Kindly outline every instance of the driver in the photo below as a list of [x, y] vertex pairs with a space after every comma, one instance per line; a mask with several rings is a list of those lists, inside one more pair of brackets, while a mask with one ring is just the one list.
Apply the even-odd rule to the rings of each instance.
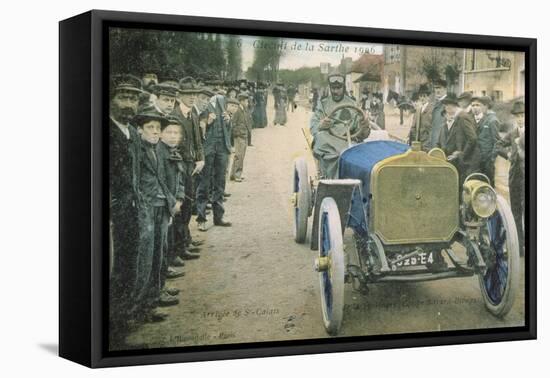
[[[363, 141], [370, 133], [368, 118], [361, 114], [359, 108], [354, 112], [355, 102], [345, 91], [345, 79], [343, 75], [339, 74], [330, 74], [328, 80], [330, 91], [330, 95], [320, 100], [312, 117], [310, 124], [310, 131], [313, 138], [312, 148], [314, 157], [318, 160], [321, 178], [336, 179], [338, 175], [338, 159], [341, 151], [349, 147], [350, 143]], [[341, 105], [350, 105], [351, 108], [340, 109], [331, 115], [334, 109]]]

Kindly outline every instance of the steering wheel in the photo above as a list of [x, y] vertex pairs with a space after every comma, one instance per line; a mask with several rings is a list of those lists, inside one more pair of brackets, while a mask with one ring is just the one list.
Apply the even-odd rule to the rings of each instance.
[[[327, 129], [332, 136], [346, 140], [348, 135], [339, 135], [335, 130], [336, 125], [343, 125], [349, 130], [350, 138], [355, 138], [361, 133], [362, 129], [359, 125], [365, 121], [365, 115], [361, 109], [354, 105], [350, 104], [342, 104], [335, 107], [326, 117], [332, 121], [331, 126]], [[340, 118], [335, 117], [337, 112], [340, 112]], [[357, 126], [353, 129], [351, 128], [353, 124]], [[342, 112], [343, 110], [347, 110], [347, 112]]]

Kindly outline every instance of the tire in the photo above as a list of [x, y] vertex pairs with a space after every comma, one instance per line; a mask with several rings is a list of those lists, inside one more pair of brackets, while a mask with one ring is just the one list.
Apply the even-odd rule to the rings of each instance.
[[311, 191], [306, 161], [304, 158], [297, 158], [294, 162], [292, 190], [294, 197], [294, 240], [298, 243], [302, 244], [306, 241], [308, 222], [308, 218], [310, 213], [311, 201]]
[[331, 260], [328, 269], [319, 272], [321, 300], [321, 306], [324, 325], [328, 334], [332, 335], [336, 335], [340, 328], [343, 318], [344, 296], [344, 281], [345, 265], [343, 239], [339, 213], [336, 203], [332, 197], [323, 198], [320, 208], [319, 227], [319, 257], [327, 257]]
[[512, 213], [508, 204], [503, 197], [497, 195], [497, 208], [495, 212], [487, 222], [485, 236], [485, 243], [489, 242], [494, 255], [495, 262], [490, 264], [486, 272], [479, 275], [479, 281], [482, 294], [486, 308], [494, 315], [498, 317], [504, 317], [510, 310], [513, 304], [517, 291], [519, 280], [519, 245], [516, 227]]

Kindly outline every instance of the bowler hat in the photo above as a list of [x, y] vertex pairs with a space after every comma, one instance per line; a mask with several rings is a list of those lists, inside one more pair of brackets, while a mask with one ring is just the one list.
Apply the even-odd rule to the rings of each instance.
[[232, 104], [237, 105], [241, 104], [236, 99], [232, 98], [228, 98], [226, 101], [227, 104]]
[[478, 102], [486, 106], [490, 106], [492, 99], [488, 96], [476, 96], [471, 98], [471, 103], [476, 102]]
[[441, 100], [441, 103], [445, 105], [454, 105], [458, 106], [458, 100], [455, 94], [451, 93], [452, 94], [448, 94], [445, 98]]
[[430, 90], [427, 84], [421, 84], [419, 87], [418, 92], [417, 92], [419, 96], [422, 95], [430, 95]]
[[525, 107], [524, 102], [520, 101], [518, 101], [514, 103], [511, 111], [511, 114], [518, 114], [525, 113]]
[[471, 103], [472, 99], [472, 94], [469, 92], [463, 92], [458, 96], [457, 100], [460, 101], [466, 101], [469, 103]]
[[192, 77], [188, 76], [183, 78], [179, 81], [179, 87], [178, 91], [183, 94], [189, 94], [196, 93], [200, 92], [200, 90], [196, 85], [195, 81]]

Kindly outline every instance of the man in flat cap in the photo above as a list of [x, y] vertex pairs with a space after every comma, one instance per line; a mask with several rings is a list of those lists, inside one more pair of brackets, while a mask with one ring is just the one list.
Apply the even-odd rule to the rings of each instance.
[[231, 150], [231, 141], [230, 118], [228, 114], [225, 110], [225, 100], [222, 95], [218, 95], [204, 87], [201, 92], [211, 96], [207, 104], [202, 116], [205, 117], [204, 140], [204, 148], [205, 164], [200, 176], [196, 197], [197, 203], [197, 219], [199, 231], [206, 231], [206, 210], [209, 199], [209, 195], [212, 189], [212, 199], [213, 222], [215, 226], [229, 227], [232, 224], [224, 218], [225, 210], [223, 206], [227, 167]]
[[138, 210], [141, 200], [138, 181], [139, 175], [140, 137], [131, 122], [137, 111], [141, 89], [141, 81], [137, 78], [130, 75], [120, 75], [112, 77], [110, 85], [109, 158], [110, 201], [110, 219], [112, 227], [112, 246], [114, 254], [110, 287], [110, 317], [114, 337], [121, 336], [119, 342], [123, 340], [123, 334], [133, 301], [134, 285], [137, 277], [138, 235]]
[[457, 168], [459, 175], [459, 188], [460, 192], [465, 178], [470, 174], [479, 171], [479, 149], [477, 143], [477, 135], [475, 131], [475, 127], [470, 117], [459, 106], [458, 101], [455, 94], [449, 94], [441, 101], [445, 108], [446, 124], [446, 132], [440, 134], [441, 140], [438, 146], [445, 151], [448, 160]]
[[178, 93], [179, 87], [177, 83], [172, 81], [166, 81], [154, 86], [154, 93], [156, 97], [154, 104], [158, 112], [166, 116], [172, 113], [175, 107], [176, 99]]
[[244, 92], [240, 92], [237, 97], [239, 102], [239, 107], [232, 117], [231, 122], [232, 130], [231, 130], [234, 142], [235, 150], [234, 160], [230, 175], [230, 180], [240, 182], [244, 180], [242, 173], [244, 164], [244, 160], [248, 143], [248, 136], [251, 131], [253, 122], [252, 118], [247, 110], [248, 104], [248, 94]]
[[416, 97], [415, 106], [415, 110], [409, 135], [409, 145], [414, 141], [419, 141], [421, 144], [422, 151], [428, 152], [432, 147], [430, 137], [432, 125], [432, 119], [433, 105], [430, 101], [430, 91], [427, 85], [424, 83], [413, 97]]
[[523, 101], [518, 101], [513, 104], [511, 112], [515, 125], [513, 129], [497, 142], [497, 147], [499, 155], [509, 160], [510, 164], [508, 183], [509, 187], [511, 209], [513, 214], [517, 229], [520, 250], [520, 254], [524, 256], [524, 228], [525, 200], [525, 106]]
[[[310, 124], [310, 130], [313, 137], [313, 153], [319, 164], [320, 173], [323, 178], [337, 178], [338, 174], [338, 159], [341, 151], [348, 147], [348, 141], [346, 137], [346, 127], [342, 122], [352, 121], [353, 113], [347, 108], [337, 111], [331, 118], [327, 118], [338, 105], [348, 105], [355, 106], [355, 102], [346, 94], [345, 87], [345, 79], [343, 75], [339, 74], [333, 74], [328, 76], [328, 81], [330, 92], [330, 96], [325, 97], [320, 100], [318, 106], [311, 119]], [[349, 124], [350, 133], [354, 130], [358, 131], [357, 135], [352, 142], [360, 142], [367, 138], [370, 132], [369, 121], [365, 118], [361, 122], [355, 121]], [[328, 131], [332, 128], [336, 129], [333, 133], [340, 136], [335, 136]], [[334, 123], [334, 120], [340, 120], [341, 122]]]
[[471, 108], [475, 120], [477, 135], [478, 145], [480, 152], [480, 172], [486, 175], [490, 180], [493, 188], [495, 184], [495, 161], [497, 154], [497, 148], [496, 143], [499, 138], [498, 133], [500, 123], [495, 113], [488, 110], [492, 101], [490, 97], [486, 96], [472, 97]]

